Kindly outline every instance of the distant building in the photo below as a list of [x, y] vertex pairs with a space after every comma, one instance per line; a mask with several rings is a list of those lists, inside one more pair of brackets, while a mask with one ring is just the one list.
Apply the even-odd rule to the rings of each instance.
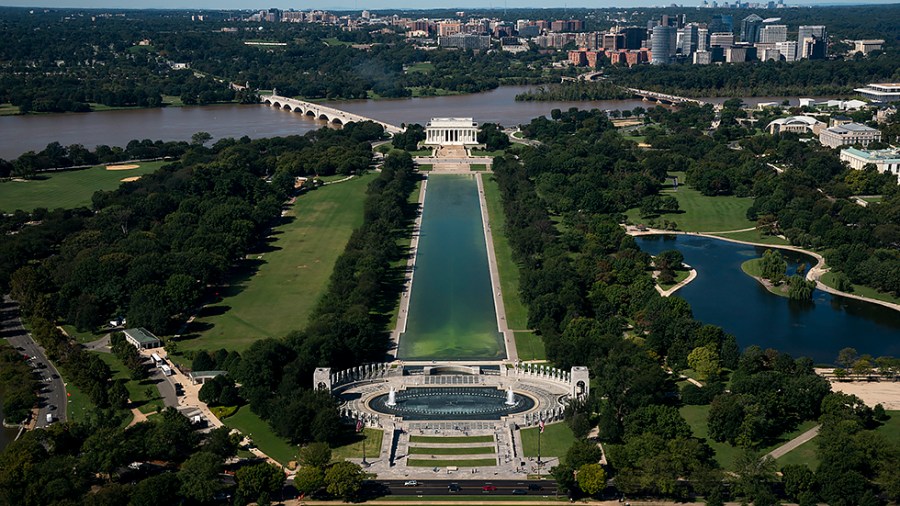
[[862, 124], [850, 122], [824, 129], [819, 135], [819, 141], [824, 145], [834, 148], [847, 145], [861, 145], [865, 147], [874, 142], [880, 142], [882, 135], [880, 131]]
[[490, 48], [491, 36], [457, 33], [453, 35], [439, 37], [439, 46], [444, 47], [452, 47], [467, 50], [486, 50]]
[[742, 42], [753, 43], [759, 42], [760, 34], [763, 22], [763, 18], [755, 14], [751, 14], [742, 20], [741, 25], [741, 31], [740, 38]]
[[708, 28], [704, 27], [698, 27], [698, 40], [697, 51], [704, 51], [708, 49], [709, 45], [709, 32]]
[[787, 25], [766, 25], [761, 28], [758, 42], [765, 44], [774, 44], [779, 42], [783, 42], [787, 40]]
[[693, 57], [693, 63], [698, 64], [707, 65], [712, 63], [712, 54], [708, 51], [703, 50], [694, 52]]
[[863, 170], [867, 164], [873, 164], [879, 173], [889, 173], [895, 175], [900, 185], [900, 149], [895, 148], [880, 150], [861, 150], [854, 148], [841, 149], [840, 156], [840, 160], [847, 163], [850, 168], [857, 170]]
[[779, 42], [775, 44], [775, 48], [779, 53], [784, 60], [788, 62], [793, 62], [798, 60], [798, 43], [795, 41], [785, 41], [783, 42]]
[[865, 87], [856, 89], [854, 91], [858, 92], [865, 98], [882, 102], [891, 102], [900, 100], [900, 83], [872, 83]]
[[723, 32], [728, 32], [733, 33], [734, 29], [733, 16], [731, 15], [717, 14], [712, 16], [712, 19], [708, 26], [710, 33]]
[[162, 346], [161, 340], [144, 328], [132, 328], [123, 331], [126, 341], [133, 345], [139, 350], [157, 348]]
[[729, 32], [717, 32], [710, 35], [710, 41], [709, 45], [713, 47], [731, 48], [734, 44], [734, 34]]
[[651, 64], [656, 65], [667, 64], [671, 62], [670, 54], [673, 52], [671, 41], [672, 34], [676, 31], [673, 27], [660, 25], [653, 28], [651, 39]]
[[789, 132], [802, 134], [805, 133], [812, 133], [818, 135], [825, 126], [825, 124], [809, 116], [791, 116], [789, 117], [776, 119], [769, 123], [766, 128], [769, 133], [774, 135]]
[[853, 53], [862, 53], [866, 55], [873, 51], [881, 51], [883, 48], [884, 40], [878, 39], [868, 39], [864, 40], [858, 40], [850, 41], [854, 46]]
[[462, 24], [458, 22], [438, 22], [438, 35], [442, 37], [450, 36], [462, 32]]
[[683, 28], [678, 29], [678, 46], [677, 50], [683, 55], [688, 56], [698, 50], [699, 38], [698, 32], [700, 27], [694, 23], [686, 24]]
[[426, 133], [425, 145], [456, 145], [477, 144], [477, 133], [478, 127], [472, 118], [433, 118], [426, 125], [425, 129]]
[[[601, 39], [605, 45], [606, 40], [607, 34], [602, 35], [598, 32], [575, 33], [575, 43], [579, 48], [589, 50], [595, 50], [599, 48], [608, 49], [603, 45], [601, 45]], [[617, 50], [624, 47], [624, 36], [620, 35], [621, 43], [619, 46], [611, 49]]]

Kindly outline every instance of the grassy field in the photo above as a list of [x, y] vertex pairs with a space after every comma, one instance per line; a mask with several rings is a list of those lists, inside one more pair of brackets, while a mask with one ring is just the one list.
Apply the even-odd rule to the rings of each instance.
[[407, 466], [416, 467], [488, 467], [497, 465], [496, 458], [474, 459], [443, 460], [439, 459], [415, 459], [409, 458], [407, 461]]
[[879, 427], [875, 431], [882, 435], [886, 440], [893, 441], [900, 441], [900, 410], [889, 410], [885, 412], [890, 418]]
[[[70, 421], [77, 422], [84, 422], [90, 413], [94, 412], [96, 408], [88, 396], [84, 393], [73, 383], [67, 382], [65, 386], [68, 401], [67, 408], [67, 416]], [[66, 375], [65, 371], [59, 370], [65, 380]]]
[[105, 166], [98, 166], [86, 169], [41, 173], [35, 179], [24, 181], [8, 181], [0, 183], [0, 211], [9, 212], [19, 209], [30, 211], [36, 208], [73, 208], [91, 205], [91, 198], [97, 190], [114, 190], [122, 183], [122, 179], [146, 174], [154, 171], [167, 162], [157, 161], [156, 162], [138, 163], [139, 168], [130, 170], [112, 171], [106, 170]]
[[290, 331], [302, 328], [320, 295], [326, 287], [336, 259], [344, 249], [352, 231], [362, 223], [365, 190], [373, 176], [369, 175], [324, 187], [301, 196], [288, 213], [288, 221], [275, 228], [268, 252], [250, 255], [228, 289], [224, 290], [222, 300], [203, 309], [197, 319], [189, 326], [187, 339], [179, 343], [180, 349], [231, 349], [242, 351], [260, 338], [284, 336]]
[[405, 71], [407, 74], [419, 72], [420, 73], [428, 73], [432, 72], [435, 68], [434, 64], [427, 62], [423, 62], [419, 63], [416, 63], [408, 66]]
[[[896, 304], [900, 304], [900, 297], [895, 297], [888, 293], [882, 292], [870, 287], [863, 285], [851, 284], [853, 288], [852, 294], [892, 303]], [[820, 279], [822, 283], [830, 287], [837, 289], [837, 284], [834, 278], [834, 273], [830, 272], [826, 272]]]
[[20, 112], [19, 106], [15, 106], [10, 103], [0, 103], [0, 116], [18, 115]]
[[514, 332], [517, 353], [520, 360], [546, 360], [546, 353], [544, 343], [541, 337], [530, 331], [524, 332]]
[[487, 165], [485, 164], [471, 164], [470, 166], [470, 170], [474, 171], [479, 172], [487, 171], [488, 169]]
[[433, 170], [433, 165], [431, 164], [417, 164], [417, 169], [420, 171], [427, 172]]
[[505, 232], [505, 215], [498, 186], [493, 176], [482, 176], [484, 195], [490, 222], [496, 260], [499, 273], [505, 311], [506, 320], [510, 328], [514, 330], [527, 330], [527, 309], [521, 301], [519, 294], [519, 282], [520, 278], [519, 267], [514, 260], [512, 249]]
[[[626, 216], [631, 223], [645, 223], [650, 219], [665, 220], [677, 222], [679, 230], [698, 232], [718, 232], [743, 229], [755, 226], [755, 223], [747, 219], [746, 212], [753, 203], [753, 198], [742, 198], [731, 196], [706, 197], [698, 191], [684, 184], [680, 184], [677, 190], [672, 190], [670, 181], [665, 188], [659, 194], [663, 196], [673, 196], [678, 200], [680, 211], [672, 213], [665, 213], [656, 217], [642, 218], [637, 208], [627, 211]], [[685, 180], [684, 173], [674, 172], [670, 176], [677, 176], [680, 183]]]
[[767, 235], [758, 230], [752, 230], [750, 231], [746, 231], [721, 234], [713, 234], [719, 237], [736, 240], [763, 244], [780, 245], [790, 245], [787, 240], [777, 236]]
[[690, 271], [688, 270], [680, 269], [674, 271], [675, 276], [672, 283], [658, 283], [661, 288], [667, 289], [672, 287], [685, 280], [689, 275]]
[[296, 459], [298, 448], [290, 444], [287, 440], [276, 435], [267, 423], [250, 410], [249, 406], [243, 406], [233, 415], [221, 421], [227, 426], [239, 430], [246, 436], [250, 437], [256, 447], [269, 456], [285, 466], [289, 461]]
[[130, 407], [135, 407], [145, 414], [161, 411], [165, 409], [165, 404], [153, 379], [135, 380], [131, 379], [129, 371], [118, 357], [111, 353], [98, 353], [99, 357], [105, 362], [112, 372], [112, 377], [113, 381], [121, 379], [127, 380], [126, 387], [129, 394], [129, 398], [132, 403]]
[[495, 448], [491, 447], [409, 447], [408, 452], [411, 455], [468, 455], [491, 454], [495, 454]]
[[475, 157], [490, 157], [501, 156], [505, 154], [505, 150], [493, 150], [471, 149], [471, 155]]
[[79, 343], [82, 344], [91, 342], [101, 338], [110, 332], [108, 331], [100, 331], [96, 333], [91, 331], [81, 332], [71, 325], [63, 325], [62, 327], [65, 333], [70, 337], [74, 339]]
[[363, 443], [365, 440], [365, 456], [369, 459], [376, 457], [380, 454], [383, 440], [383, 429], [364, 428], [362, 433], [353, 433], [352, 439], [332, 449], [332, 461], [335, 462], [344, 460], [350, 458], [363, 458]]
[[483, 436], [449, 436], [445, 437], [441, 436], [430, 436], [410, 435], [410, 443], [442, 443], [446, 444], [459, 443], [488, 443], [494, 441], [494, 437], [489, 435]]
[[811, 470], [816, 470], [820, 462], [816, 454], [818, 447], [817, 439], [814, 438], [782, 456], [776, 460], [776, 465], [779, 470], [788, 465], [807, 465]]
[[[563, 422], [546, 425], [544, 432], [540, 437], [541, 451], [541, 457], [564, 457], [575, 440], [574, 435], [569, 427]], [[538, 453], [538, 442], [539, 428], [535, 427], [531, 428], [520, 430], [523, 448], [523, 455], [526, 457], [537, 457]]]

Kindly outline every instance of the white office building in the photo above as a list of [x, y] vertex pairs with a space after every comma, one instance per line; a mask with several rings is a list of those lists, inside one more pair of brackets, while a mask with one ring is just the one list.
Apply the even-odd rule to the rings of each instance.
[[877, 171], [883, 173], [889, 173], [895, 175], [900, 185], [900, 149], [868, 150], [861, 150], [854, 148], [841, 149], [840, 160], [847, 163], [850, 168], [857, 170], [863, 170], [866, 165], [870, 164], [874, 165]]
[[824, 129], [819, 135], [819, 141], [824, 145], [834, 148], [847, 145], [861, 145], [865, 147], [874, 142], [880, 142], [882, 135], [880, 131], [863, 124], [850, 122], [837, 125]]

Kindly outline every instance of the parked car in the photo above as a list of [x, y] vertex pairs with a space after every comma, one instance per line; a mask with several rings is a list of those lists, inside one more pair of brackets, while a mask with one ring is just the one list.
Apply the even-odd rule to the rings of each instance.
[[450, 483], [448, 487], [448, 491], [452, 493], [458, 492], [462, 489], [461, 488], [458, 483]]
[[483, 491], [487, 492], [496, 491], [497, 489], [497, 487], [493, 485], [487, 484], [489, 485], [484, 485], [482, 488]]
[[47, 413], [46, 416], [46, 422], [49, 424], [53, 422], [53, 416], [51, 413]]
[[418, 480], [408, 480], [404, 482], [404, 486], [417, 486], [420, 484], [416, 481]]
[[511, 492], [511, 494], [516, 495], [527, 495], [527, 491], [523, 489], [513, 489]]

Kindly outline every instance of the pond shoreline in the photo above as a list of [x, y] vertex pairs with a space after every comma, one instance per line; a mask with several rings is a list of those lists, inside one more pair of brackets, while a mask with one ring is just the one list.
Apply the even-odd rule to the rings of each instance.
[[820, 281], [821, 276], [830, 271], [823, 256], [818, 253], [794, 246], [765, 244], [728, 238], [699, 232], [672, 231], [657, 229], [640, 230], [632, 226], [622, 225], [625, 229], [627, 234], [634, 237], [652, 235], [678, 235], [697, 236], [759, 247], [780, 249], [805, 254], [817, 260], [816, 265], [810, 268], [806, 275], [806, 279], [816, 283], [816, 288], [831, 294], [880, 305], [900, 312], [900, 305], [889, 302], [845, 292], [829, 286]]

